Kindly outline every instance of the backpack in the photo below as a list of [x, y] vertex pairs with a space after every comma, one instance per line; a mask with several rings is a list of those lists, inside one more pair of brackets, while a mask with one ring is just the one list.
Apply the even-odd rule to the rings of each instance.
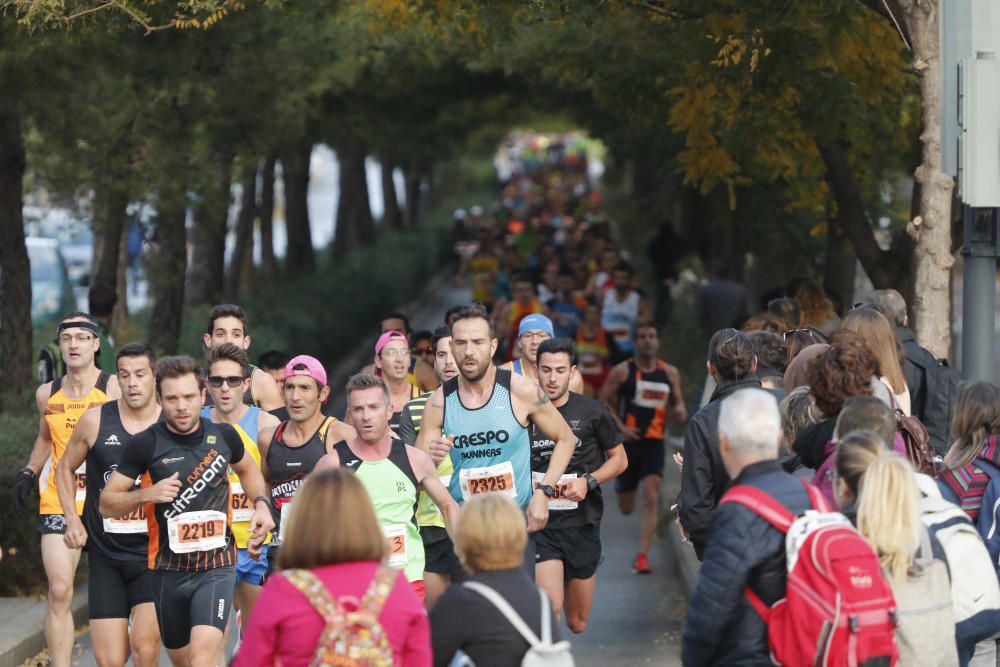
[[929, 433], [932, 445], [936, 452], [943, 455], [949, 447], [949, 433], [958, 392], [963, 380], [959, 372], [948, 365], [946, 360], [938, 360], [928, 351], [913, 341], [904, 344], [908, 361], [921, 370], [923, 379], [922, 398], [914, 396], [921, 404], [914, 404], [913, 414], [919, 417]]
[[905, 454], [916, 472], [934, 476], [936, 472], [935, 461], [936, 453], [930, 443], [929, 433], [919, 418], [911, 415], [906, 415], [897, 406], [892, 392], [892, 388], [888, 386], [889, 392], [890, 406], [895, 416], [897, 433], [901, 435], [905, 448]]
[[918, 555], [903, 582], [891, 581], [892, 591], [897, 607], [896, 644], [899, 651], [899, 664], [909, 667], [958, 667], [958, 657], [954, 634], [955, 626], [951, 588], [947, 566], [943, 561], [933, 559], [929, 531], [921, 524], [921, 543]]
[[54, 342], [49, 342], [39, 350], [36, 373], [38, 384], [45, 384], [65, 375], [65, 367], [58, 344]]
[[305, 596], [324, 620], [325, 624], [318, 640], [311, 667], [335, 666], [342, 667], [392, 667], [394, 663], [393, 651], [378, 618], [398, 575], [397, 571], [381, 564], [359, 604], [356, 598], [347, 597], [334, 601], [326, 587], [311, 571], [303, 569], [286, 570], [282, 573], [289, 582]]
[[786, 597], [769, 608], [749, 586], [744, 592], [749, 602], [766, 623], [772, 662], [787, 666], [893, 665], [898, 656], [894, 638], [896, 607], [891, 589], [883, 574], [879, 560], [873, 549], [842, 514], [830, 511], [820, 492], [804, 482], [813, 508], [798, 518], [763, 490], [747, 485], [736, 485], [727, 491], [719, 504], [737, 503], [746, 507], [786, 535], [786, 553], [788, 573]]
[[966, 513], [943, 497], [935, 481], [925, 475], [917, 475], [917, 483], [922, 495], [920, 502], [921, 521], [944, 549], [951, 576], [951, 586], [956, 635], [960, 650], [969, 649], [976, 642], [1000, 634], [1000, 587], [990, 555], [980, 535]]
[[570, 643], [565, 640], [552, 644], [551, 627], [551, 608], [544, 589], [539, 589], [541, 604], [541, 638], [538, 637], [503, 597], [492, 588], [481, 583], [467, 580], [462, 585], [485, 597], [511, 624], [528, 643], [529, 647], [521, 662], [521, 667], [576, 667], [570, 648]]

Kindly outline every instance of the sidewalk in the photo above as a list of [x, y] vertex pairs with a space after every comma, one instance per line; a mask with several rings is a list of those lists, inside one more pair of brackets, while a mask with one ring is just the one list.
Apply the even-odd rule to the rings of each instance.
[[[45, 646], [44, 626], [46, 603], [45, 598], [0, 598], [0, 667], [17, 667], [40, 652]], [[75, 624], [78, 628], [87, 622], [89, 613], [87, 585], [83, 584], [76, 588], [72, 605]]]

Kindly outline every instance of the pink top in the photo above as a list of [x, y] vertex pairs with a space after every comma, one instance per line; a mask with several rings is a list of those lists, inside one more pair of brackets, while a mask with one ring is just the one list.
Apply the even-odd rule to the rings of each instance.
[[[317, 642], [324, 625], [323, 620], [307, 599], [279, 573], [275, 573], [267, 581], [255, 606], [239, 651], [234, 662], [234, 667], [255, 667], [259, 666], [306, 667], [312, 660]], [[425, 610], [405, 577], [400, 573], [379, 618], [393, 650], [395, 665], [406, 667], [430, 667], [432, 660], [428, 619]], [[345, 595], [361, 598], [369, 586], [377, 566], [376, 562], [348, 562], [317, 568], [314, 572], [327, 587], [334, 600]]]

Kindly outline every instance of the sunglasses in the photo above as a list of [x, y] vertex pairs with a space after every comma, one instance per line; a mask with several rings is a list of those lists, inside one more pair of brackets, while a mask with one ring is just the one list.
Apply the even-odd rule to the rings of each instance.
[[206, 379], [210, 387], [217, 388], [222, 387], [224, 383], [233, 388], [239, 387], [245, 380], [242, 376], [210, 376]]
[[419, 355], [433, 355], [434, 351], [432, 347], [418, 347], [413, 349], [413, 353]]
[[787, 331], [782, 334], [783, 340], [787, 341], [788, 337], [796, 334], [801, 333], [806, 334], [813, 338], [815, 338], [814, 334], [812, 330], [807, 328], [794, 329], [796, 330]]

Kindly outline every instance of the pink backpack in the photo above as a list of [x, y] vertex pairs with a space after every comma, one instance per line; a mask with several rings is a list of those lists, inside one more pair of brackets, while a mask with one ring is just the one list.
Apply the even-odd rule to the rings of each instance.
[[748, 508], [786, 535], [786, 552], [788, 571], [786, 597], [769, 607], [747, 586], [745, 596], [766, 623], [772, 662], [789, 667], [813, 666], [862, 667], [866, 665], [894, 665], [899, 658], [894, 636], [896, 621], [895, 601], [889, 583], [885, 580], [877, 554], [842, 514], [832, 512], [818, 490], [804, 482], [813, 508], [798, 518], [764, 491], [748, 485], [737, 485], [727, 491], [719, 504], [737, 503]]

